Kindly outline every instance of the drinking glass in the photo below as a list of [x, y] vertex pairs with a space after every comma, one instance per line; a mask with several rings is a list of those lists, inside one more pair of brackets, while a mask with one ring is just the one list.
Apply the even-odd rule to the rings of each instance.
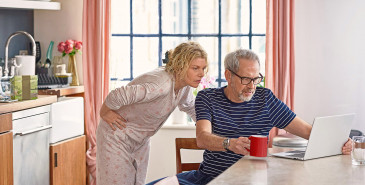
[[365, 136], [353, 136], [353, 145], [351, 154], [352, 160], [352, 164], [357, 165], [365, 165]]

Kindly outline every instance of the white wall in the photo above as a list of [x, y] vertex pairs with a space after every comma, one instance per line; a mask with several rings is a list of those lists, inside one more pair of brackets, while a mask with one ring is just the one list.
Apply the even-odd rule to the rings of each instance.
[[[44, 62], [46, 59], [46, 55], [47, 51], [50, 41], [54, 41], [53, 56], [61, 56], [61, 53], [57, 51], [57, 46], [59, 42], [68, 40], [69, 39], [78, 40], [82, 41], [82, 26], [83, 4], [83, 0], [56, 0], [61, 3], [61, 10], [57, 11], [51, 10], [34, 10], [34, 36], [35, 40], [40, 41], [41, 45], [42, 61]], [[76, 57], [79, 79], [81, 84], [83, 84], [82, 61], [82, 55], [78, 54], [77, 53]], [[67, 58], [67, 56], [64, 57]]]
[[365, 62], [364, 56], [365, 30], [364, 12], [365, 1], [361, 0], [297, 0], [295, 3], [295, 48], [296, 68], [295, 91], [295, 111], [298, 116], [311, 123], [316, 116], [322, 116], [355, 112], [357, 115], [353, 128], [361, 130], [365, 133], [365, 89], [364, 84], [365, 80], [364, 76]]

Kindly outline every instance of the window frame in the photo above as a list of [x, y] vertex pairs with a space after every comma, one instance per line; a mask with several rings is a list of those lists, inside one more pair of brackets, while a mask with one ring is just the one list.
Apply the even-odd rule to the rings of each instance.
[[162, 40], [165, 37], [181, 37], [186, 38], [190, 41], [192, 37], [212, 37], [217, 38], [218, 42], [218, 71], [213, 73], [218, 73], [216, 81], [218, 83], [218, 87], [221, 87], [222, 83], [227, 81], [222, 77], [222, 38], [229, 37], [248, 37], [249, 43], [249, 49], [252, 49], [252, 38], [257, 36], [258, 37], [266, 37], [266, 34], [254, 33], [252, 31], [252, 0], [249, 0], [249, 30], [248, 34], [239, 34], [241, 33], [233, 34], [222, 34], [222, 26], [221, 22], [222, 18], [222, 0], [217, 0], [218, 4], [218, 34], [192, 34], [192, 0], [188, 0], [187, 12], [188, 10], [188, 29], [186, 34], [173, 34], [163, 33], [162, 26], [162, 0], [158, 0], [158, 9], [159, 23], [158, 34], [135, 34], [133, 31], [133, 0], [130, 0], [130, 33], [126, 34], [112, 33], [111, 37], [130, 37], [130, 77], [121, 79], [113, 77], [110, 77], [110, 81], [131, 81], [134, 79], [133, 72], [133, 38], [138, 37], [158, 38], [158, 66], [162, 66], [162, 56], [164, 56], [164, 52], [162, 50], [163, 45]]

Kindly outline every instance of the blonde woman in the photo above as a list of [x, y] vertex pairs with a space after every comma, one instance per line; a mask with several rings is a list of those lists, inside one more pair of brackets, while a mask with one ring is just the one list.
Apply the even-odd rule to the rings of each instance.
[[194, 106], [195, 100], [192, 92], [192, 88], [196, 88], [207, 71], [207, 55], [203, 48], [197, 43], [189, 41], [180, 44], [175, 49], [168, 52], [168, 62], [165, 67], [161, 67], [137, 77], [127, 85], [116, 89], [109, 93], [100, 111], [101, 121], [97, 130], [97, 185], [124, 184], [136, 185], [145, 184], [149, 153], [149, 138], [155, 134], [167, 119], [174, 109], [178, 106], [180, 110], [185, 112], [195, 120], [195, 111]]

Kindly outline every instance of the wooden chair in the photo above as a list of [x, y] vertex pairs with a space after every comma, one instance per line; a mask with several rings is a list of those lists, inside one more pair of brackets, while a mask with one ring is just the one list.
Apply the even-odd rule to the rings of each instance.
[[198, 147], [196, 142], [196, 138], [177, 138], [175, 139], [176, 153], [176, 162], [177, 174], [182, 172], [184, 171], [197, 170], [199, 167], [200, 163], [182, 163], [181, 160], [181, 154], [180, 150], [183, 149], [204, 150], [204, 149]]

